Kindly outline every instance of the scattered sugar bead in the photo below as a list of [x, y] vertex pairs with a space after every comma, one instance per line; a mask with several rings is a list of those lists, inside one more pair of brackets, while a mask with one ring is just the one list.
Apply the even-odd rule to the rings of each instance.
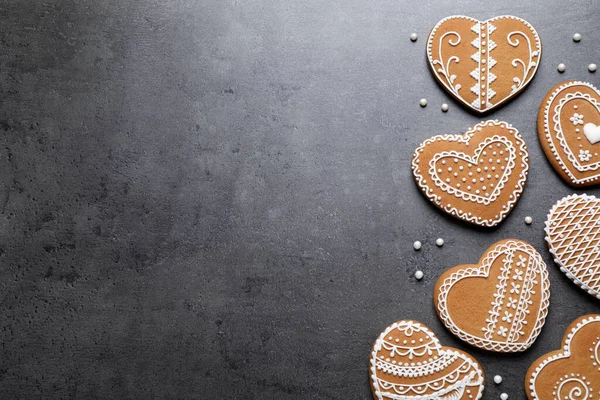
[[415, 272], [415, 277], [417, 280], [421, 280], [423, 278], [424, 274], [422, 271], [419, 270]]
[[419, 103], [421, 107], [426, 107], [428, 103], [426, 99], [424, 98], [420, 100]]
[[442, 247], [444, 244], [444, 240], [442, 238], [438, 238], [436, 241], [436, 245], [439, 247]]
[[589, 64], [588, 69], [591, 72], [595, 72], [597, 68], [597, 65], [593, 63], [591, 64]]
[[415, 241], [413, 245], [413, 248], [416, 250], [420, 250], [422, 246], [421, 242], [419, 241]]
[[580, 41], [582, 37], [581, 34], [577, 33], [576, 32], [573, 36], [573, 40], [574, 42], [578, 42]]
[[566, 69], [566, 65], [564, 63], [560, 63], [557, 67], [558, 72], [563, 73]]
[[526, 216], [525, 219], [524, 218], [526, 224], [528, 225], [532, 224], [532, 217], [528, 216]]
[[411, 33], [410, 38], [411, 41], [415, 42], [418, 38], [418, 37], [417, 33]]
[[494, 375], [494, 383], [499, 384], [502, 382], [502, 377], [500, 375], [496, 375], [495, 377]]
[[508, 398], [508, 394], [504, 393], [503, 392], [500, 396], [500, 399], [503, 400], [507, 400]]
[[444, 103], [443, 105], [442, 103], [441, 109], [443, 112], [447, 112], [449, 108], [448, 104]]

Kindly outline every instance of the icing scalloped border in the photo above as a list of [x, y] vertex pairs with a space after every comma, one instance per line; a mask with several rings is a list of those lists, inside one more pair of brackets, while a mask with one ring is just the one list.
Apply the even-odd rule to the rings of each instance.
[[[452, 274], [445, 279], [439, 290], [438, 303], [439, 317], [447, 328], [456, 336], [462, 340], [476, 347], [491, 351], [502, 352], [520, 352], [529, 348], [535, 341], [541, 332], [548, 312], [550, 293], [550, 283], [547, 268], [541, 256], [534, 247], [522, 241], [511, 240], [497, 246], [484, 257], [479, 266], [462, 269]], [[454, 322], [448, 311], [446, 299], [453, 285], [464, 278], [481, 277], [488, 278], [490, 269], [494, 260], [508, 249], [525, 252], [537, 261], [540, 268], [539, 273], [541, 281], [540, 288], [542, 297], [535, 325], [526, 341], [522, 343], [499, 342], [472, 335], [460, 329]]]
[[582, 320], [574, 327], [571, 330], [564, 341], [563, 350], [560, 354], [550, 356], [539, 363], [528, 382], [524, 382], [528, 388], [533, 400], [547, 400], [545, 399], [540, 399], [535, 391], [535, 382], [539, 374], [544, 367], [550, 363], [558, 360], [567, 358], [571, 356], [571, 352], [570, 345], [573, 338], [580, 329], [590, 323], [596, 322], [600, 322], [600, 315], [591, 314], [579, 318]]
[[548, 213], [545, 223], [545, 239], [548, 245], [549, 250], [553, 257], [555, 263], [559, 265], [560, 270], [580, 288], [596, 298], [600, 299], [600, 291], [593, 289], [574, 275], [567, 267], [563, 261], [559, 259], [553, 247], [552, 241], [550, 237], [550, 221], [551, 217], [556, 211], [558, 207], [565, 203], [566, 203], [575, 198], [580, 198], [589, 201], [597, 201], [600, 207], [600, 199], [599, 199], [592, 195], [582, 194], [573, 194], [563, 198], [555, 203]]
[[[380, 335], [376, 341], [371, 352], [370, 365], [370, 376], [373, 387], [373, 392], [378, 400], [384, 400], [384, 396], [389, 399], [408, 400], [438, 400], [440, 392], [429, 395], [417, 396], [407, 396], [393, 395], [391, 396], [387, 393], [382, 393], [379, 387], [379, 380], [376, 374], [376, 358], [377, 354], [381, 349], [386, 336], [394, 329], [396, 329], [403, 323], [408, 321], [397, 321], [385, 329]], [[479, 385], [478, 395], [472, 400], [479, 400], [483, 396], [484, 386], [484, 375], [483, 371], [479, 365], [464, 353], [442, 346], [437, 337], [428, 327], [419, 323], [410, 321], [411, 326], [425, 333], [436, 347], [441, 355], [450, 355], [461, 359], [467, 364], [474, 369], [479, 377], [478, 381]], [[450, 387], [444, 389], [451, 391], [456, 389], [456, 387]]]
[[[550, 123], [549, 118], [550, 106], [557, 96], [564, 90], [574, 86], [584, 86], [596, 92], [600, 97], [600, 91], [590, 83], [581, 81], [569, 81], [569, 82], [562, 84], [557, 88], [553, 92], [544, 106], [544, 134], [551, 151], [560, 167], [568, 176], [571, 181], [575, 184], [585, 184], [600, 179], [600, 173], [594, 176], [581, 179], [576, 178], [562, 159], [556, 148], [550, 130]], [[561, 138], [558, 138], [563, 148]], [[567, 158], [572, 161], [569, 156], [567, 152]], [[576, 169], [578, 168], [574, 165]]]
[[437, 140], [464, 143], [468, 144], [470, 140], [478, 131], [477, 129], [486, 126], [503, 126], [514, 136], [518, 143], [517, 149], [523, 153], [522, 161], [525, 166], [512, 193], [513, 199], [506, 203], [506, 208], [501, 211], [494, 219], [483, 219], [477, 216], [473, 216], [470, 212], [465, 212], [454, 207], [440, 206], [444, 211], [450, 214], [468, 222], [483, 226], [491, 227], [495, 226], [503, 220], [510, 212], [522, 194], [527, 178], [529, 167], [529, 155], [525, 143], [518, 130], [511, 125], [505, 122], [497, 120], [488, 120], [479, 123], [472, 127], [463, 134], [455, 135], [439, 135], [429, 138], [420, 144], [414, 153], [411, 165], [413, 173], [422, 192], [435, 204], [438, 199], [437, 195], [428, 193], [431, 188], [422, 182], [427, 180], [421, 174], [417, 173], [419, 154], [427, 145]]
[[[527, 21], [519, 17], [508, 15], [504, 15], [493, 17], [485, 21], [481, 21], [472, 17], [461, 15], [452, 15], [444, 18], [437, 23], [431, 31], [428, 37], [426, 48], [427, 57], [431, 68], [436, 76], [435, 70], [433, 66], [432, 47], [434, 36], [441, 24], [452, 19], [465, 19], [477, 24], [487, 24], [502, 19], [514, 19], [523, 23], [531, 32], [535, 39], [536, 50], [538, 48], [537, 60], [533, 72], [529, 78], [521, 83], [517, 89], [511, 92], [508, 96], [497, 103], [493, 104], [486, 102], [486, 107], [482, 109], [466, 102], [458, 93], [458, 90], [439, 79], [438, 80], [449, 92], [460, 99], [462, 103], [474, 111], [482, 113], [486, 112], [510, 100], [524, 89], [531, 81], [536, 74], [541, 60], [542, 52], [541, 40], [535, 28]], [[489, 69], [485, 70], [489, 80]], [[485, 100], [489, 100], [492, 96]], [[489, 51], [487, 55], [489, 56]]]

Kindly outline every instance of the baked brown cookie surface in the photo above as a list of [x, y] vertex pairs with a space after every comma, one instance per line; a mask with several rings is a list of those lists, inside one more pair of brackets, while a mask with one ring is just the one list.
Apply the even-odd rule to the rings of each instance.
[[381, 400], [387, 399], [392, 400], [404, 399], [425, 400], [435, 399], [476, 400], [481, 398], [484, 388], [484, 374], [480, 365], [473, 357], [462, 351], [441, 345], [435, 334], [428, 328], [418, 322], [410, 320], [397, 321], [385, 329], [374, 343], [370, 360], [370, 380], [374, 399]]
[[600, 315], [594, 315], [587, 315], [577, 319], [568, 327], [562, 342], [562, 349], [548, 353], [535, 361], [530, 367], [526, 375], [525, 384], [528, 400], [583, 399], [598, 399], [600, 395]]
[[557, 85], [549, 91], [542, 102], [538, 115], [538, 133], [540, 142], [545, 153], [552, 166], [565, 181], [575, 187], [588, 186], [598, 184], [600, 177], [600, 93], [594, 86], [589, 83], [578, 81], [567, 81]]
[[508, 123], [490, 120], [479, 123], [461, 135], [441, 135], [432, 137], [424, 141], [415, 151], [412, 162], [412, 170], [416, 183], [427, 198], [435, 205], [452, 216], [477, 225], [491, 227], [500, 223], [512, 209], [521, 195], [527, 176], [529, 165], [527, 148], [519, 132]]
[[438, 280], [434, 289], [434, 302], [438, 315], [446, 327], [460, 339], [474, 346], [487, 350], [499, 352], [515, 352], [524, 351], [532, 345], [541, 331], [548, 312], [550, 292], [550, 284], [546, 266], [540, 254], [528, 243], [515, 239], [506, 239], [493, 244], [483, 255], [477, 265], [460, 265], [452, 268], [443, 273]]
[[427, 55], [431, 69], [437, 81], [451, 94], [464, 105], [477, 112], [486, 112], [506, 102], [524, 89], [536, 73], [541, 57], [541, 41], [535, 29], [525, 20], [512, 16], [500, 16], [484, 21], [465, 16], [452, 16], [442, 19], [430, 32], [427, 44]]

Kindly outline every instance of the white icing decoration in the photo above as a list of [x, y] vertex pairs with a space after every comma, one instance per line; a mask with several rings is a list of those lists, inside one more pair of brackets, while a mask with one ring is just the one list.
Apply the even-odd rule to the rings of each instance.
[[[567, 373], [554, 384], [554, 399], [580, 400], [593, 398], [594, 388], [591, 386], [592, 382], [584, 377], [577, 373]], [[568, 335], [563, 348], [563, 351], [558, 354], [546, 357], [542, 362], [538, 364], [529, 381], [529, 390], [532, 400], [547, 400], [546, 398], [541, 399], [536, 391], [536, 385], [537, 379], [541, 371], [549, 364], [567, 358], [571, 357], [571, 343], [575, 335], [584, 327], [591, 323], [600, 322], [600, 315], [590, 315], [584, 319], [574, 327]], [[595, 385], [599, 382], [593, 382]]]
[[[504, 137], [500, 136], [494, 136], [483, 141], [474, 152], [474, 156], [469, 156], [465, 154], [454, 151], [443, 152], [438, 154], [430, 160], [429, 167], [430, 165], [429, 174], [436, 186], [444, 191], [464, 200], [475, 202], [480, 204], [489, 205], [495, 201], [502, 191], [506, 182], [510, 177], [513, 168], [514, 168], [516, 156], [516, 150], [511, 141]], [[495, 144], [501, 144], [506, 147], [509, 157], [509, 161], [501, 178], [496, 185], [489, 197], [475, 194], [453, 187], [438, 177], [436, 163], [443, 158], [457, 158], [467, 163], [477, 165], [484, 149], [489, 146]]]
[[574, 113], [572, 117], [570, 117], [570, 121], [572, 122], [574, 126], [581, 125], [583, 125], [584, 122], [583, 121], [584, 115], [578, 113]]
[[[371, 353], [370, 364], [370, 373], [374, 396], [379, 400], [387, 399], [392, 400], [442, 400], [461, 399], [466, 391], [478, 395], [470, 397], [476, 400], [481, 399], [484, 388], [483, 384], [484, 380], [483, 373], [477, 364], [463, 353], [452, 349], [442, 347], [437, 338], [427, 327], [412, 321], [399, 321], [386, 328], [376, 341]], [[423, 341], [417, 345], [413, 344], [409, 345], [389, 342], [392, 332], [397, 330], [405, 337], [415, 337], [420, 336]], [[423, 357], [423, 361], [408, 363], [394, 362], [393, 358], [402, 356], [407, 357]], [[378, 371], [386, 375], [407, 378], [407, 383], [395, 383], [378, 376]], [[439, 375], [440, 371], [446, 373], [440, 377], [433, 378], [434, 373]], [[379, 356], [382, 352], [389, 353], [388, 357]], [[433, 376], [427, 380], [422, 378]]]
[[455, 36], [455, 40], [453, 42], [451, 37], [448, 40], [448, 44], [455, 47], [461, 42], [461, 37], [457, 32], [451, 31], [444, 34], [440, 39], [438, 50], [439, 59], [431, 61], [432, 66], [439, 65], [438, 72], [445, 77], [447, 83], [447, 87], [454, 93], [458, 96], [458, 92], [461, 88], [461, 85], [453, 85], [457, 75], [450, 74], [450, 63], [453, 61], [458, 64], [460, 60], [458, 56], [451, 56], [447, 61], [445, 65], [441, 60], [443, 60], [442, 53], [442, 46], [445, 38], [448, 36]]
[[[537, 71], [541, 54], [541, 41], [538, 34], [531, 24], [520, 18], [512, 16], [498, 16], [482, 22], [473, 18], [459, 15], [445, 18], [438, 22], [429, 35], [427, 47], [427, 53], [430, 64], [441, 84], [466, 105], [476, 111], [485, 112], [507, 101], [529, 83]], [[513, 36], [521, 35], [527, 40], [529, 54], [526, 61], [516, 58], [511, 61], [513, 67], [522, 69], [522, 75], [513, 79], [514, 83], [512, 90], [505, 98], [499, 99], [493, 103], [491, 101], [497, 93], [491, 85], [497, 78], [492, 69], [497, 63], [496, 59], [489, 54], [498, 46], [491, 36], [497, 30], [495, 25], [503, 20], [515, 20], [521, 22], [530, 32], [514, 31], [509, 33], [506, 38], [509, 45], [515, 48], [519, 47], [521, 40]], [[467, 102], [459, 92], [460, 84], [455, 85], [456, 75], [449, 72], [451, 62], [460, 63], [459, 57], [450, 52], [448, 60], [444, 59], [442, 52], [442, 46], [447, 35], [452, 35], [456, 40], [449, 39], [448, 43], [453, 47], [459, 46], [462, 39], [457, 31], [446, 31], [439, 40], [437, 49], [433, 50], [433, 43], [436, 33], [445, 22], [454, 19], [462, 19], [472, 22], [471, 31], [477, 36], [469, 43], [476, 50], [469, 58], [478, 65], [468, 74], [476, 81], [469, 89], [477, 97], [471, 103]]]
[[578, 157], [580, 161], [585, 162], [589, 161], [591, 159], [592, 155], [591, 155], [589, 150], [580, 150], [579, 153]]
[[[569, 101], [578, 99], [591, 103], [600, 114], [600, 104], [597, 99], [586, 93], [578, 92], [572, 93], [568, 93], [562, 97], [560, 97], [565, 90], [575, 86], [580, 86], [587, 87], [595, 92], [600, 99], [600, 92], [592, 85], [588, 83], [579, 81], [572, 81], [560, 86], [550, 96], [544, 107], [544, 133], [550, 149], [561, 170], [565, 172], [571, 181], [576, 184], [584, 184], [600, 179], [600, 173], [584, 178], [576, 178], [570, 168], [573, 167], [580, 172], [591, 171], [597, 171], [600, 167], [600, 162], [582, 165], [579, 158], [573, 152], [569, 146], [564, 136], [563, 129], [560, 118], [561, 113], [564, 107]], [[550, 107], [556, 98], [560, 98], [560, 100], [553, 110], [552, 125], [552, 131], [550, 128], [551, 124], [550, 119]], [[557, 149], [558, 145], [562, 149], [567, 157], [568, 162], [562, 158], [562, 156]]]
[[[510, 200], [493, 219], [484, 219], [469, 212], [450, 205], [441, 206], [446, 212], [466, 221], [480, 225], [491, 227], [497, 225], [511, 210], [518, 200], [525, 184], [529, 167], [527, 150], [525, 144], [517, 130], [507, 123], [496, 120], [490, 120], [481, 122], [468, 130], [464, 135], [438, 135], [425, 140], [415, 151], [412, 163], [412, 169], [418, 185], [426, 196], [435, 203], [439, 205], [440, 200], [438, 195], [434, 194], [432, 187], [428, 184], [431, 179], [436, 187], [444, 188], [445, 192], [466, 201], [482, 204], [492, 204], [486, 197], [473, 193], [469, 193], [470, 186], [452, 187], [438, 177], [435, 168], [430, 176], [432, 169], [430, 164], [426, 178], [421, 173], [419, 167], [420, 160], [419, 155], [427, 145], [438, 140], [468, 144], [473, 136], [485, 126], [499, 126], [507, 130], [507, 137], [513, 136], [519, 145], [516, 149], [511, 142], [509, 154], [513, 155], [520, 154], [519, 162], [523, 167], [517, 183], [514, 187], [510, 196]], [[498, 185], [494, 185], [492, 193], [494, 198], [498, 196], [515, 166], [516, 156], [509, 156], [507, 165], [498, 171], [494, 165], [491, 169], [502, 173], [502, 177], [499, 173], [492, 173], [488, 174], [498, 180]], [[446, 156], [459, 158], [464, 161], [471, 160], [475, 158], [456, 152], [445, 152]], [[511, 141], [498, 139], [498, 144], [503, 145]], [[445, 166], [443, 157], [438, 157], [441, 161]]]
[[[462, 340], [474, 346], [488, 350], [500, 352], [514, 352], [523, 351], [530, 347], [536, 339], [544, 325], [549, 305], [549, 290], [550, 284], [546, 266], [538, 252], [530, 245], [521, 241], [511, 240], [497, 246], [487, 253], [479, 266], [461, 269], [453, 273], [443, 281], [438, 290], [437, 306], [440, 318], [444, 324], [451, 332]], [[480, 277], [498, 280], [489, 312], [490, 316], [486, 319], [487, 325], [480, 330], [484, 333], [483, 337], [464, 331], [454, 321], [448, 309], [447, 298], [456, 282], [473, 277]], [[538, 291], [542, 294], [534, 326], [528, 328], [526, 319], [531, 314], [532, 296]], [[500, 276], [490, 278], [491, 267], [500, 258], [503, 264], [500, 270]], [[509, 313], [511, 318], [505, 318]], [[501, 315], [505, 317], [503, 322]]]
[[575, 194], [566, 197], [557, 202], [550, 211], [545, 224], [546, 240], [549, 246], [550, 251], [563, 273], [584, 290], [595, 297], [600, 298], [600, 200], [593, 196]]
[[596, 126], [596, 125], [592, 123], [588, 123], [584, 125], [583, 130], [584, 130], [584, 134], [588, 140], [591, 144], [594, 144], [600, 141], [600, 126]]
[[513, 36], [522, 36], [527, 42], [528, 49], [528, 53], [529, 57], [527, 63], [518, 58], [512, 59], [511, 65], [517, 69], [519, 65], [523, 68], [522, 78], [516, 77], [513, 78], [513, 82], [516, 84], [512, 86], [512, 94], [518, 91], [522, 88], [531, 69], [537, 68], [537, 62], [533, 61], [533, 58], [538, 56], [539, 52], [538, 50], [532, 51], [531, 42], [528, 36], [524, 33], [520, 31], [513, 31], [507, 35], [507, 40], [510, 45], [517, 48], [520, 44], [520, 40], [516, 37], [512, 39]]

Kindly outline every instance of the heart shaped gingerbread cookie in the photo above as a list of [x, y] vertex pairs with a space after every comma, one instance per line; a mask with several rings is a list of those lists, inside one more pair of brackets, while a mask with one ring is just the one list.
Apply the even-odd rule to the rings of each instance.
[[429, 399], [476, 400], [481, 398], [484, 388], [484, 376], [481, 366], [473, 357], [457, 349], [442, 346], [433, 332], [425, 326], [415, 321], [405, 320], [394, 323], [385, 329], [374, 343], [370, 360], [370, 374], [373, 397], [378, 400], [388, 399], [393, 400], [404, 399], [425, 400]]
[[427, 43], [427, 55], [431, 69], [438, 82], [459, 101], [476, 112], [486, 112], [504, 103], [524, 89], [536, 73], [541, 57], [541, 41], [535, 29], [523, 19], [512, 16], [500, 16], [484, 21], [465, 16], [451, 16], [440, 21], [431, 31]]
[[578, 81], [567, 81], [553, 87], [544, 98], [538, 114], [538, 133], [541, 144], [548, 159], [554, 168], [565, 181], [573, 186], [578, 187], [594, 185], [599, 183], [600, 172], [600, 92], [591, 84]]
[[562, 349], [548, 353], [535, 361], [528, 370], [525, 381], [526, 392], [529, 400], [582, 399], [598, 399], [600, 395], [600, 314], [583, 316], [572, 323], [567, 330], [562, 342]]
[[518, 131], [509, 124], [499, 121], [486, 121], [478, 124], [462, 135], [442, 135], [429, 138], [418, 147], [414, 154], [412, 162], [412, 171], [418, 186], [429, 200], [439, 208], [456, 217], [477, 225], [491, 227], [500, 223], [513, 208], [520, 196], [527, 178], [528, 166], [528, 157], [527, 148]]
[[549, 213], [545, 224], [546, 240], [556, 263], [560, 266], [561, 271], [579, 286], [591, 295], [600, 298], [600, 200], [594, 196], [573, 194], [560, 200], [553, 206]]
[[540, 255], [531, 245], [517, 239], [507, 239], [494, 244], [483, 255], [478, 265], [461, 265], [444, 272], [438, 280], [434, 290], [434, 301], [438, 315], [446, 327], [460, 339], [476, 347], [497, 352], [522, 352], [531, 346], [541, 331], [548, 311], [550, 290], [547, 268]]

